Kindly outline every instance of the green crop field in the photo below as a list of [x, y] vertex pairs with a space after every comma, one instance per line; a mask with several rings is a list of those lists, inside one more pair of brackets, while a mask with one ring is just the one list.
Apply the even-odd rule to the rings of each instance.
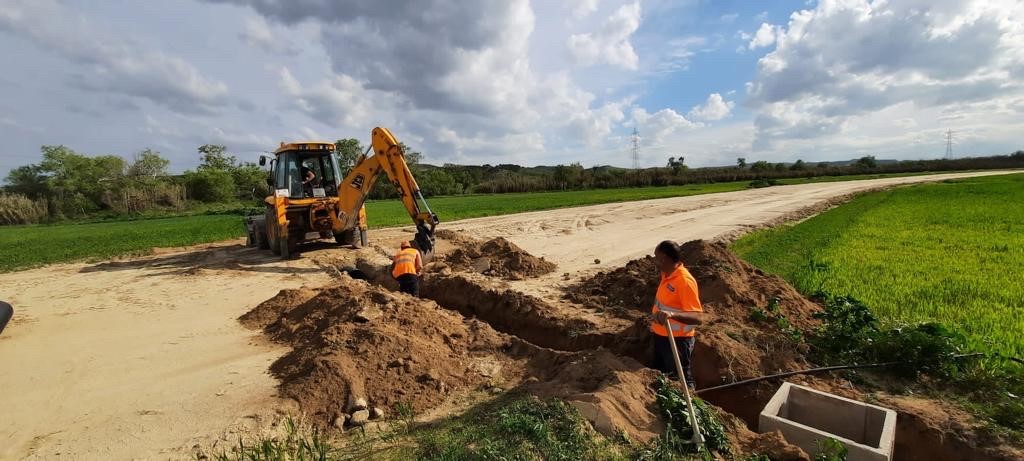
[[182, 246], [227, 239], [244, 235], [241, 217], [236, 215], [201, 215], [195, 216], [128, 221], [76, 224], [19, 226], [0, 226], [0, 272], [56, 262], [105, 257], [146, 252], [151, 248]]
[[867, 195], [798, 224], [754, 233], [735, 242], [732, 249], [758, 267], [786, 278], [805, 294], [821, 290], [837, 295], [849, 294], [862, 300], [886, 321], [939, 321], [965, 333], [973, 347], [1024, 356], [1024, 235], [1024, 175], [1014, 174], [917, 185]]

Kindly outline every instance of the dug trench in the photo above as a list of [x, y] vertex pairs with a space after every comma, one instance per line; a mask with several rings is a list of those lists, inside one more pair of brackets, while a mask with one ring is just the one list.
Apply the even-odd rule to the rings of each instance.
[[[304, 412], [320, 425], [349, 428], [397, 405], [408, 405], [418, 412], [433, 408], [455, 395], [473, 390], [509, 391], [569, 401], [600, 432], [611, 437], [623, 431], [633, 440], [648, 442], [664, 431], [652, 384], [657, 374], [645, 366], [651, 356], [646, 317], [658, 280], [651, 257], [584, 279], [568, 289], [564, 300], [543, 299], [513, 290], [505, 281], [540, 276], [554, 269], [507, 242], [484, 244], [463, 238], [453, 242], [456, 250], [428, 265], [421, 282], [421, 300], [398, 292], [386, 258], [365, 257], [357, 262], [357, 279], [341, 274], [330, 288], [283, 291], [244, 316], [241, 322], [291, 346], [293, 351], [273, 364], [271, 371], [281, 380], [281, 393], [296, 400]], [[694, 372], [700, 388], [785, 371], [810, 368], [805, 346], [786, 337], [789, 330], [814, 328], [819, 307], [784, 282], [749, 265], [718, 244], [696, 241], [683, 245], [685, 263], [698, 280], [703, 306], [715, 318], [700, 329]], [[940, 402], [885, 395], [878, 399], [899, 412], [895, 459], [1019, 459], [1020, 452], [981, 437], [965, 415], [939, 411]], [[800, 451], [773, 434], [755, 434], [758, 413], [774, 392], [778, 381], [708, 393], [701, 397], [720, 408], [736, 452], [768, 453], [775, 459], [808, 459]], [[834, 377], [793, 377], [791, 381], [862, 401], [867, 393], [843, 378]], [[786, 322], [751, 322], [751, 308], [765, 308]], [[484, 248], [499, 248], [504, 254], [481, 254]], [[507, 270], [509, 261], [526, 271]]]

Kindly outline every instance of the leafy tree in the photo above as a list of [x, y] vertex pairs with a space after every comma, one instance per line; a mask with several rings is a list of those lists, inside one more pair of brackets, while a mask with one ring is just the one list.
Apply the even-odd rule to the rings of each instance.
[[227, 171], [234, 167], [237, 162], [236, 158], [226, 153], [226, 147], [222, 145], [206, 144], [198, 148], [201, 163], [198, 168], [202, 170], [210, 169], [214, 170]]
[[806, 169], [806, 165], [804, 161], [802, 159], [798, 159], [790, 166], [790, 170], [797, 171], [802, 171]]
[[45, 197], [49, 194], [49, 186], [45, 172], [40, 165], [31, 164], [19, 167], [11, 170], [6, 178], [7, 185], [5, 189], [7, 192], [24, 195], [31, 199], [37, 199]]
[[167, 168], [170, 162], [162, 157], [159, 152], [149, 149], [145, 149], [135, 155], [133, 162], [127, 169], [127, 176], [136, 179], [145, 179], [158, 177], [167, 175]]
[[553, 174], [553, 180], [558, 183], [560, 188], [563, 189], [575, 187], [583, 173], [583, 167], [579, 162], [568, 165], [559, 165], [555, 167]]
[[856, 161], [855, 165], [863, 169], [873, 169], [877, 167], [877, 162], [874, 156], [864, 156]]
[[202, 168], [195, 171], [189, 171], [185, 173], [184, 177], [187, 189], [189, 190], [191, 198], [206, 202], [225, 202], [234, 199], [236, 191], [236, 187], [234, 179], [229, 171], [211, 168]]
[[771, 169], [771, 164], [766, 161], [761, 160], [754, 162], [751, 166], [751, 171], [760, 172], [767, 171]]
[[742, 157], [738, 158], [737, 159], [737, 167], [740, 169], [744, 169], [746, 166], [746, 159]]
[[342, 177], [346, 176], [353, 167], [360, 156], [364, 153], [364, 149], [361, 145], [358, 139], [352, 138], [340, 139], [335, 142], [337, 158], [340, 170], [339, 175]]

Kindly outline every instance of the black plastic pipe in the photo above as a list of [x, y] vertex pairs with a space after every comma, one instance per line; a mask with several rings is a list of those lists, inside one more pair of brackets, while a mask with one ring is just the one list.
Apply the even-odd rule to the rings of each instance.
[[[853, 369], [875, 368], [914, 363], [914, 361], [895, 361], [893, 362], [888, 362], [868, 364], [859, 364], [843, 365], [824, 367], [795, 371], [781, 373], [753, 378], [697, 390], [695, 393], [699, 395], [703, 393], [745, 385], [776, 378], [782, 378], [797, 375], [812, 374], [830, 371]], [[983, 353], [972, 353], [954, 356], [957, 359], [981, 356], [986, 355]], [[1020, 359], [1012, 358], [1010, 359], [1024, 364]]]

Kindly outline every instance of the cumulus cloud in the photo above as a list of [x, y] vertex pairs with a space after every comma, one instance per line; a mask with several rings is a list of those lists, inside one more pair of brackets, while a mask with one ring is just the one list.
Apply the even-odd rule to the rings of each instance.
[[580, 19], [589, 15], [597, 10], [597, 0], [576, 0], [576, 3], [572, 10], [572, 17], [575, 19]]
[[179, 112], [194, 113], [211, 113], [227, 103], [227, 84], [207, 78], [193, 65], [181, 58], [156, 50], [148, 49], [111, 35], [104, 29], [76, 16], [59, 3], [48, 0], [6, 2], [0, 12], [0, 29], [26, 38], [42, 48], [59, 54], [83, 66], [85, 70], [78, 72], [72, 79], [72, 85], [87, 90], [142, 98]]
[[715, 121], [723, 119], [729, 116], [734, 105], [733, 101], [725, 101], [720, 93], [711, 93], [708, 97], [704, 104], [693, 107], [688, 115], [693, 119], [707, 121]]
[[587, 66], [601, 63], [632, 70], [637, 70], [639, 59], [630, 41], [632, 35], [639, 27], [641, 20], [641, 10], [639, 2], [635, 2], [620, 7], [612, 16], [605, 20], [598, 30], [593, 32], [571, 35], [567, 42], [567, 46], [577, 63]]
[[300, 51], [297, 46], [286, 37], [281, 34], [276, 34], [262, 16], [250, 16], [245, 19], [242, 32], [239, 34], [239, 38], [247, 44], [271, 54], [290, 55], [298, 53]]
[[632, 120], [642, 135], [643, 145], [656, 145], [662, 143], [668, 135], [701, 126], [701, 123], [695, 123], [687, 119], [673, 110], [668, 108], [660, 110], [654, 113], [648, 113], [644, 108], [635, 108], [632, 112]]
[[762, 23], [760, 27], [754, 35], [748, 46], [751, 50], [765, 47], [769, 47], [775, 44], [776, 38], [780, 31], [780, 27], [766, 23]]
[[[604, 101], [579, 86], [567, 71], [543, 75], [532, 68], [528, 45], [536, 20], [527, 0], [475, 2], [457, 7], [443, 0], [386, 7], [358, 2], [311, 2], [298, 5], [270, 0], [223, 0], [248, 5], [273, 22], [291, 26], [305, 21], [322, 22], [321, 41], [332, 63], [333, 76], [314, 82], [302, 82], [286, 67], [278, 71], [279, 85], [289, 97], [288, 106], [324, 123], [356, 129], [377, 124], [403, 127], [404, 135], [434, 143], [439, 157], [456, 158], [464, 153], [482, 150], [491, 156], [501, 153], [536, 152], [550, 140], [562, 146], [600, 146], [620, 127], [632, 105], [630, 98]], [[627, 39], [640, 24], [639, 3], [619, 8], [595, 33], [585, 35], [599, 47], [617, 52], [610, 59], [618, 63], [636, 62], [636, 55]], [[588, 12], [594, 3], [584, 2], [576, 6]]]
[[394, 94], [367, 89], [364, 84], [347, 75], [341, 74], [306, 87], [298, 81], [287, 67], [282, 67], [279, 72], [281, 87], [288, 99], [288, 104], [312, 118], [328, 125], [363, 129], [374, 124], [387, 124], [394, 120], [381, 120], [382, 113], [376, 109], [384, 106], [397, 111], [406, 106]]
[[747, 87], [750, 105], [756, 110], [757, 147], [768, 148], [774, 140], [804, 139], [842, 132], [853, 117], [908, 102], [920, 109], [946, 105], [979, 103], [991, 99], [1021, 95], [1022, 86], [1006, 76], [1024, 62], [1024, 33], [1019, 18], [1024, 8], [1019, 2], [880, 2], [827, 0], [820, 2], [815, 9], [793, 13], [787, 26], [775, 34], [776, 49], [759, 60], [756, 77]]

